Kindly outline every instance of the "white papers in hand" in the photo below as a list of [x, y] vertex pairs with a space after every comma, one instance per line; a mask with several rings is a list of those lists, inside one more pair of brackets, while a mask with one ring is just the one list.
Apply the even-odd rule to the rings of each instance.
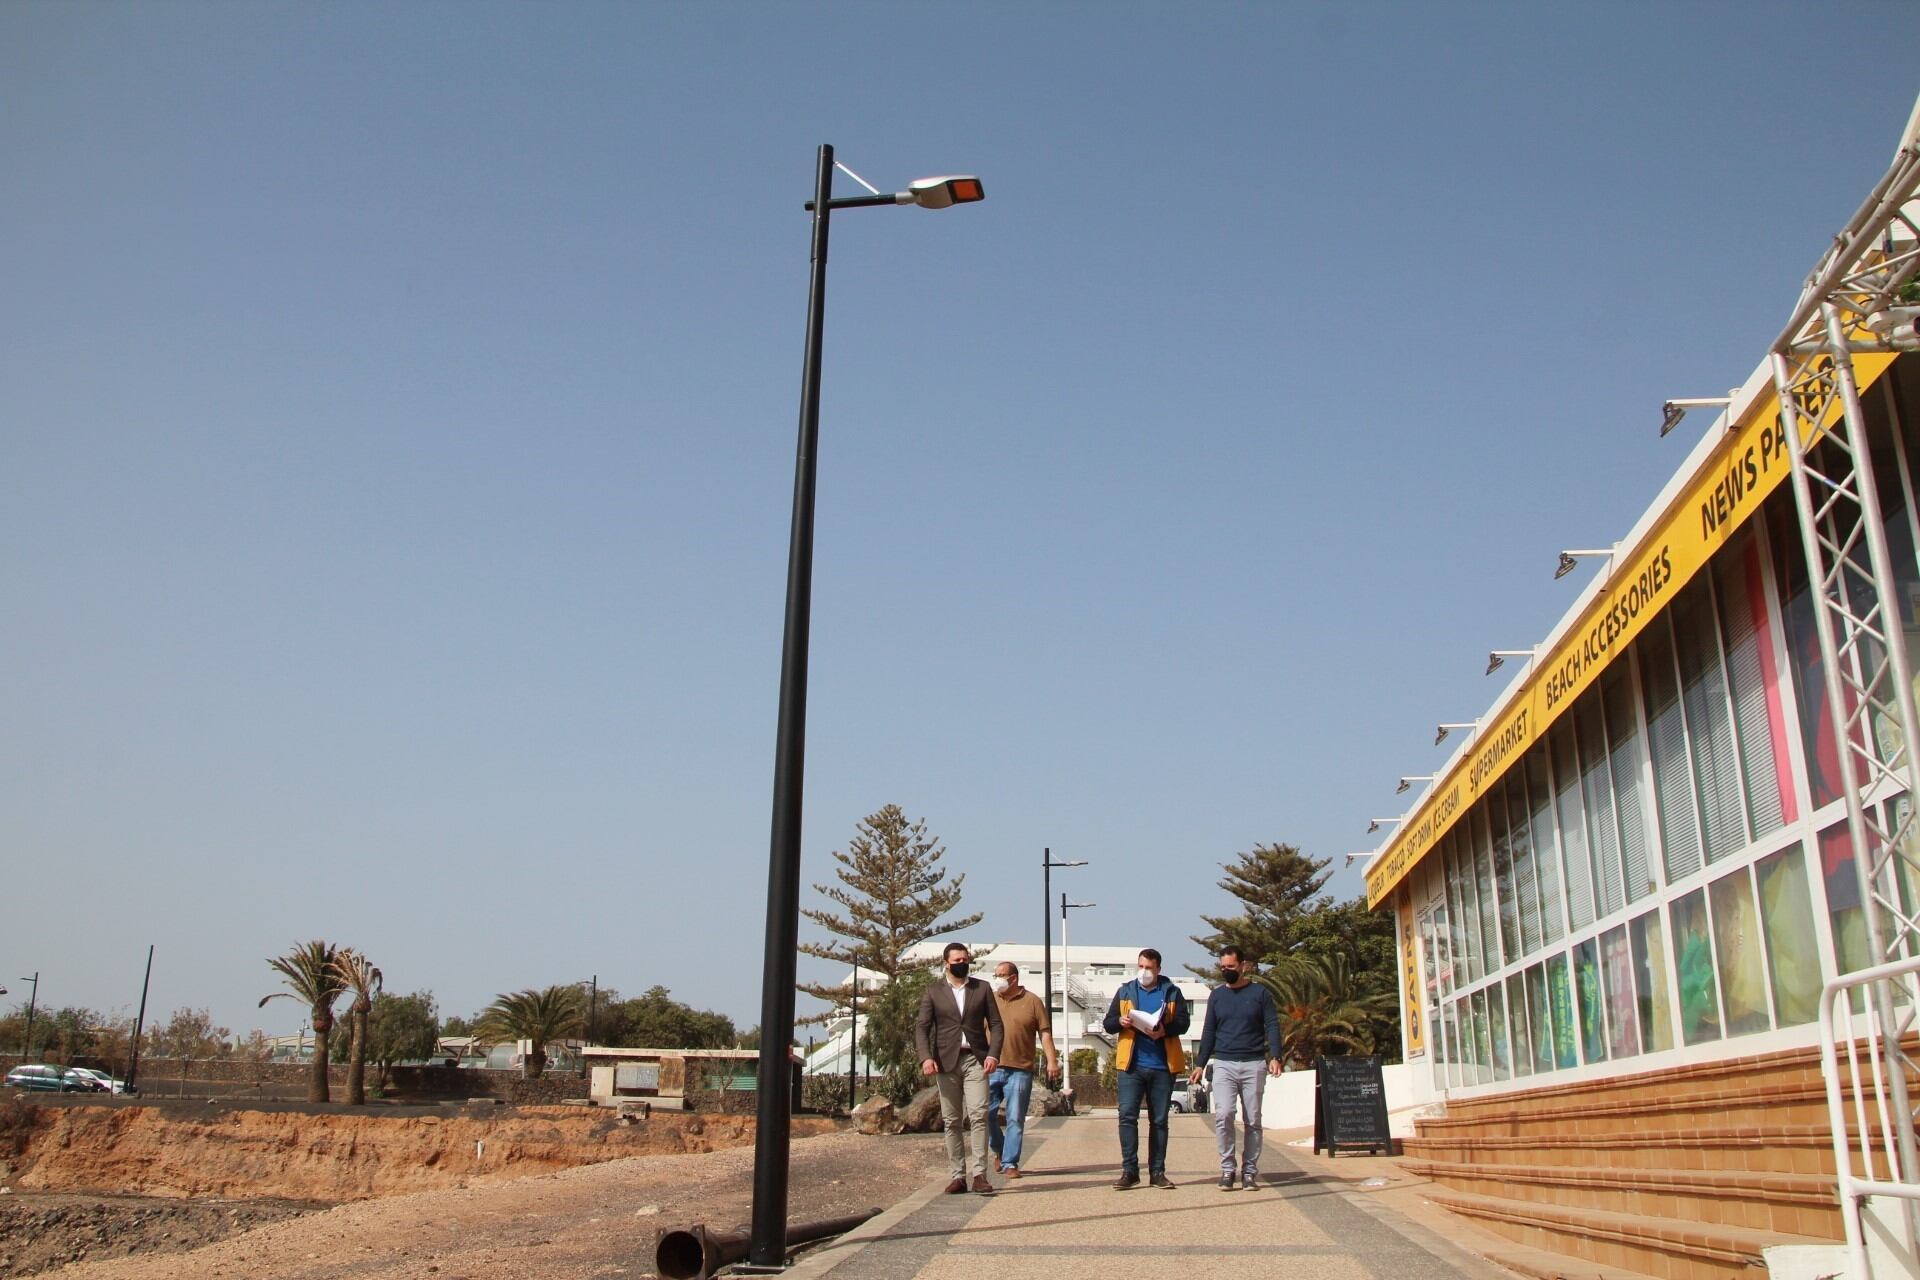
[[1133, 1028], [1140, 1031], [1151, 1031], [1157, 1028], [1161, 1020], [1163, 1009], [1156, 1009], [1150, 1014], [1142, 1012], [1138, 1007], [1129, 1011], [1129, 1020]]

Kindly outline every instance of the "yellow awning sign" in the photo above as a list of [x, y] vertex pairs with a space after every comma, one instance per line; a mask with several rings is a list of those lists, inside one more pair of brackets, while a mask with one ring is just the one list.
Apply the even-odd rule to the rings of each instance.
[[[1476, 738], [1471, 749], [1442, 776], [1367, 870], [1368, 906], [1377, 906], [1489, 788], [1500, 780], [1698, 572], [1790, 474], [1790, 452], [1773, 390], [1755, 398], [1688, 486], [1638, 544], [1617, 554], [1609, 583], [1550, 652], [1542, 655], [1513, 700]], [[1897, 357], [1890, 354], [1856, 354], [1852, 360], [1860, 390], [1869, 387]], [[1841, 410], [1837, 397], [1830, 406], [1828, 420], [1836, 419]]]

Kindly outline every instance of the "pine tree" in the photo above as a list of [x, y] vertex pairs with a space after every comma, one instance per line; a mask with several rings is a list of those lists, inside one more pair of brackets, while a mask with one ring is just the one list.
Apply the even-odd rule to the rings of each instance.
[[[910, 822], [899, 805], [889, 805], [861, 820], [845, 851], [833, 851], [840, 886], [813, 886], [843, 910], [807, 909], [801, 913], [840, 940], [800, 944], [803, 953], [860, 969], [864, 983], [890, 983], [907, 971], [928, 966], [907, 960], [906, 953], [920, 943], [972, 927], [983, 919], [983, 913], [943, 920], [961, 901], [964, 873], [950, 879], [938, 865], [947, 851], [920, 821]], [[849, 1004], [851, 984], [800, 983], [798, 990], [835, 1006], [834, 1010], [804, 1018], [801, 1022], [824, 1022]]]
[[[1293, 952], [1302, 938], [1302, 928], [1309, 917], [1329, 906], [1328, 899], [1316, 897], [1329, 878], [1330, 859], [1310, 858], [1290, 844], [1264, 844], [1237, 855], [1236, 862], [1223, 866], [1227, 876], [1218, 885], [1241, 902], [1243, 913], [1232, 917], [1201, 917], [1215, 932], [1190, 938], [1213, 957], [1226, 945], [1238, 945], [1251, 960], [1273, 964]], [[1217, 978], [1217, 967], [1187, 967], [1198, 976]]]

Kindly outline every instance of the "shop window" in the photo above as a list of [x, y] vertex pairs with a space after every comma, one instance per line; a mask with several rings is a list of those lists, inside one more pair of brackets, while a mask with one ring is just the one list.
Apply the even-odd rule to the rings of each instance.
[[1657, 910], [1641, 916], [1630, 923], [1629, 932], [1638, 996], [1638, 1021], [1642, 1041], [1649, 1053], [1672, 1049], [1672, 1011], [1667, 982], [1668, 964], [1661, 915]]
[[1637, 1055], [1641, 1051], [1637, 1030], [1637, 1011], [1626, 927], [1618, 926], [1604, 933], [1600, 940], [1602, 976], [1605, 994], [1610, 1056], [1615, 1059]]
[[[1602, 676], [1602, 693], [1620, 845], [1625, 901], [1638, 901], [1657, 888], [1649, 868], [1643, 786], [1643, 762], [1639, 747], [1639, 728], [1628, 665], [1618, 661]], [[1623, 904], [1610, 901], [1609, 912]]]
[[1812, 917], [1810, 889], [1802, 847], [1797, 843], [1760, 861], [1756, 866], [1762, 922], [1770, 968], [1775, 1011], [1781, 1026], [1804, 1024], [1816, 1020], [1823, 977]]
[[1496, 981], [1486, 991], [1493, 1077], [1497, 1081], [1505, 1081], [1511, 1077], [1511, 1063], [1510, 1044], [1502, 985]]
[[1541, 908], [1541, 941], [1544, 946], [1563, 936], [1565, 907], [1560, 874], [1561, 863], [1555, 826], [1551, 764], [1544, 740], [1527, 753], [1524, 763], [1527, 797]]
[[1748, 844], [1745, 808], [1732, 729], [1730, 706], [1710, 593], [1710, 576], [1701, 576], [1681, 592], [1671, 611], [1679, 659], [1683, 703], [1692, 757], [1697, 798], [1703, 818], [1707, 862], [1712, 863]]
[[1821, 832], [1819, 841], [1823, 878], [1835, 946], [1838, 973], [1847, 973], [1868, 967], [1873, 963], [1850, 838], [1846, 824], [1841, 821]]
[[1458, 856], [1457, 841], [1450, 835], [1442, 840], [1440, 852], [1447, 870], [1448, 897], [1453, 955], [1464, 976], [1456, 978], [1456, 985], [1470, 984], [1479, 977], [1479, 957], [1476, 919], [1477, 915], [1472, 901], [1470, 879]]
[[1472, 994], [1470, 1002], [1473, 1026], [1474, 1048], [1474, 1059], [1477, 1069], [1475, 1083], [1485, 1083], [1491, 1079], [1491, 1040], [1485, 988]]
[[1534, 954], [1542, 944], [1539, 914], [1540, 905], [1526, 800], [1523, 770], [1516, 768], [1502, 788], [1511, 825], [1510, 837], [1521, 937], [1521, 949], [1512, 953], [1513, 958]]
[[1592, 855], [1596, 915], [1606, 915], [1624, 906], [1613, 794], [1599, 690], [1592, 688], [1576, 702], [1573, 713], [1582, 774], [1582, 790], [1587, 822], [1588, 847]]
[[1491, 851], [1488, 844], [1484, 806], [1476, 806], [1462, 827], [1467, 833], [1468, 856], [1475, 870], [1483, 975], [1491, 974], [1501, 966], [1498, 914], [1494, 885], [1495, 881]]
[[1530, 1027], [1523, 975], [1516, 973], [1506, 979], [1507, 1004], [1513, 1044], [1512, 1063], [1515, 1077], [1527, 1076], [1533, 1071], [1533, 1054], [1530, 1042]]
[[1573, 951], [1574, 976], [1580, 1022], [1582, 1055], [1587, 1064], [1603, 1062], [1607, 1059], [1607, 1044], [1603, 1015], [1603, 997], [1601, 989], [1597, 945], [1593, 939], [1577, 944]]
[[1519, 935], [1516, 892], [1512, 864], [1510, 834], [1506, 818], [1502, 787], [1495, 786], [1476, 807], [1476, 827], [1488, 830], [1495, 873], [1500, 935], [1504, 957], [1515, 960], [1522, 954]]
[[1554, 1023], [1555, 1056], [1558, 1066], [1564, 1069], [1579, 1065], [1577, 1031], [1571, 978], [1565, 953], [1558, 953], [1549, 958], [1546, 965], [1548, 992]]
[[1761, 952], [1763, 944], [1749, 870], [1744, 868], [1713, 883], [1709, 890], [1714, 930], [1714, 939], [1726, 1032], [1729, 1037], [1770, 1030], [1769, 1002]]
[[1544, 963], [1533, 966], [1525, 972], [1531, 1041], [1533, 1050], [1533, 1069], [1537, 1074], [1555, 1070], [1555, 1034]]
[[1552, 754], [1557, 790], [1558, 827], [1563, 850], [1568, 914], [1572, 928], [1577, 930], [1592, 922], [1594, 915], [1591, 872], [1584, 809], [1581, 796], [1579, 761], [1569, 717], [1564, 717], [1551, 731]]
[[1784, 492], [1768, 503], [1769, 541], [1774, 553], [1776, 586], [1781, 602], [1781, 618], [1795, 694], [1813, 806], [1816, 810], [1841, 798], [1837, 740], [1826, 704], [1824, 667], [1814, 620], [1814, 600], [1810, 594], [1803, 542], [1792, 497]]
[[1750, 527], [1716, 558], [1714, 574], [1738, 746], [1750, 822], [1756, 838], [1778, 829], [1795, 811], [1788, 780], [1783, 769], [1785, 732], [1756, 536]]
[[1448, 1002], [1447, 1011], [1447, 1028], [1450, 1050], [1448, 1074], [1450, 1087], [1462, 1087], [1467, 1083], [1465, 1050], [1461, 1035], [1460, 1008], [1461, 1000]]
[[1691, 1045], [1720, 1039], [1721, 1031], [1718, 991], [1708, 925], [1704, 891], [1697, 890], [1674, 901], [1671, 910], [1683, 1043]]
[[1702, 866], [1701, 844], [1676, 663], [1668, 619], [1663, 615], [1652, 622], [1638, 647], [1638, 660], [1648, 727], [1649, 744], [1655, 779], [1656, 810], [1667, 878], [1670, 883], [1692, 874]]

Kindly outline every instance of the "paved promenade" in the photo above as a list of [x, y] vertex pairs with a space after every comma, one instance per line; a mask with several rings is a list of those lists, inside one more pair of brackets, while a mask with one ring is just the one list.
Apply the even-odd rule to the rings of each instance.
[[1023, 1159], [1027, 1177], [1013, 1183], [994, 1176], [998, 1195], [941, 1195], [939, 1186], [927, 1187], [835, 1245], [808, 1257], [788, 1276], [840, 1280], [1017, 1280], [1028, 1277], [1062, 1280], [1138, 1276], [1306, 1280], [1485, 1280], [1510, 1274], [1447, 1243], [1437, 1235], [1290, 1160], [1286, 1145], [1269, 1140], [1263, 1157], [1259, 1190], [1221, 1192], [1211, 1116], [1173, 1116], [1167, 1169], [1176, 1189], [1111, 1189], [1119, 1166], [1115, 1117], [1108, 1113], [1044, 1121], [1031, 1133]]

